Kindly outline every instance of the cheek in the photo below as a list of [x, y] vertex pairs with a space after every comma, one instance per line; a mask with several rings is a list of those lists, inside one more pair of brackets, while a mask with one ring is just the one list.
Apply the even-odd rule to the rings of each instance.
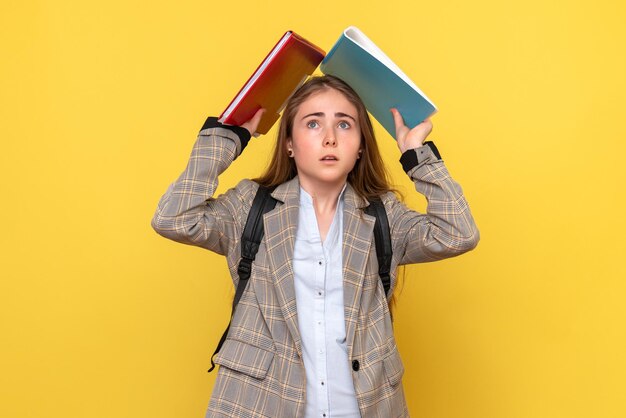
[[361, 137], [360, 132], [350, 132], [350, 133], [346, 135], [343, 139], [344, 142], [347, 146], [349, 143], [349, 148], [356, 153], [361, 147]]
[[295, 140], [294, 138], [294, 141], [292, 143], [292, 149], [295, 151], [303, 149], [304, 141], [300, 140]]
[[297, 149], [309, 149], [313, 147], [316, 143], [314, 134], [307, 130], [302, 130], [298, 131], [294, 130], [292, 137], [292, 141], [291, 142], [294, 150]]

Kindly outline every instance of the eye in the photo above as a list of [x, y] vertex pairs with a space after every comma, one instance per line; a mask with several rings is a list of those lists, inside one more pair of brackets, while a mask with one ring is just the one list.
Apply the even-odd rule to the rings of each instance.
[[349, 129], [351, 126], [349, 122], [345, 121], [340, 121], [338, 125], [339, 128], [342, 129]]
[[306, 126], [311, 129], [315, 129], [315, 128], [319, 127], [319, 123], [315, 120], [312, 120], [307, 122]]

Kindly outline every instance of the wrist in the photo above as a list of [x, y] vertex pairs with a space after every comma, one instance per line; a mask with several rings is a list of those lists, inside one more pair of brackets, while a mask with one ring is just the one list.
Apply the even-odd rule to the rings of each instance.
[[417, 148], [409, 149], [402, 154], [400, 161], [405, 172], [407, 172], [420, 165], [430, 162], [441, 161], [441, 156], [435, 144], [431, 141], [427, 141]]
[[201, 129], [201, 131], [211, 128], [221, 128], [226, 129], [236, 134], [239, 140], [240, 144], [240, 148], [238, 151], [239, 155], [247, 145], [251, 137], [250, 132], [245, 128], [241, 126], [229, 125], [223, 124], [215, 117], [208, 117]]
[[398, 144], [398, 146], [402, 154], [403, 154], [407, 151], [414, 149], [416, 149], [424, 145], [425, 144], [422, 141], [418, 142], [414, 142], [410, 143]]

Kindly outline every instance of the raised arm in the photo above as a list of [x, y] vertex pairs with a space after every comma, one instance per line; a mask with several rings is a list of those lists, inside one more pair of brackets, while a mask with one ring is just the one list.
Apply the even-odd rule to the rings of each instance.
[[254, 132], [262, 115], [260, 110], [250, 121], [240, 127], [222, 125], [214, 118], [207, 119], [196, 140], [186, 168], [176, 181], [170, 186], [160, 200], [152, 221], [152, 226], [160, 235], [182, 243], [203, 247], [221, 254], [227, 254], [233, 246], [233, 241], [238, 235], [238, 224], [240, 224], [241, 209], [249, 206], [249, 191], [253, 188], [250, 183], [244, 183], [238, 187], [230, 190], [218, 199], [212, 197], [218, 185], [218, 177], [244, 149], [250, 137], [250, 132]]
[[414, 183], [417, 191], [427, 198], [427, 214], [422, 214], [411, 210], [395, 199], [387, 200], [392, 232], [398, 247], [393, 249], [401, 256], [398, 264], [405, 264], [432, 261], [459, 255], [472, 249], [478, 244], [479, 234], [468, 204], [458, 183], [452, 179], [434, 143], [424, 141], [432, 130], [432, 124], [429, 119], [411, 129], [405, 126], [399, 113], [394, 109], [398, 146], [403, 153], [401, 159], [403, 167]]

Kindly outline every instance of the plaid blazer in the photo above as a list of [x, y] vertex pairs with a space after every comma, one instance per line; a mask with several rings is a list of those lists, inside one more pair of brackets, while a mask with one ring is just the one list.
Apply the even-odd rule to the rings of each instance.
[[[299, 208], [299, 182], [296, 178], [276, 188], [272, 194], [280, 203], [263, 218], [265, 234], [252, 268], [251, 278], [235, 312], [228, 336], [215, 360], [220, 366], [206, 417], [303, 417], [305, 409], [305, 374], [298, 324], [292, 262]], [[373, 236], [374, 218], [362, 212], [368, 204], [348, 185], [345, 192], [343, 244], [343, 269], [345, 316], [348, 355], [351, 362], [359, 361], [352, 374], [361, 417], [409, 417], [401, 382], [404, 370], [395, 341], [387, 300], [380, 280]], [[212, 197], [218, 183], [217, 178], [239, 154], [243, 148], [241, 138], [231, 130], [217, 127], [200, 131], [186, 169], [160, 200], [152, 225], [159, 234], [176, 241], [202, 247], [226, 256], [235, 287], [238, 280], [236, 271], [240, 256], [240, 238], [258, 185], [247, 179], [217, 198]], [[460, 186], [452, 180], [443, 163], [429, 146], [407, 151], [403, 162], [418, 191], [425, 195], [428, 201], [427, 215], [406, 208], [391, 192], [382, 197], [389, 220], [393, 249], [391, 285], [394, 289], [396, 282], [395, 271], [398, 265], [436, 260], [461, 254], [477, 246], [479, 235]]]

